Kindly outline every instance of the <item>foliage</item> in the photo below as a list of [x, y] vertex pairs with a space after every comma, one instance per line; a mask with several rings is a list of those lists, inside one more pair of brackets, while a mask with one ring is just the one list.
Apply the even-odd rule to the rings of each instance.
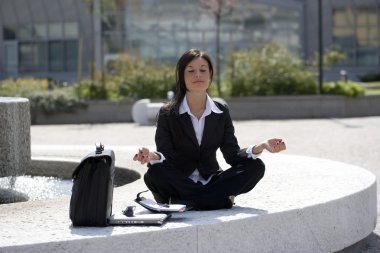
[[168, 91], [174, 89], [175, 83], [174, 68], [166, 64], [160, 63], [160, 64], [151, 60], [140, 60], [124, 55], [123, 55], [116, 59], [109, 61], [107, 67], [107, 74], [97, 73], [93, 81], [89, 79], [84, 79], [74, 85], [76, 93], [78, 97], [86, 100], [95, 99], [104, 99], [117, 100], [127, 97], [135, 99], [145, 98], [158, 99], [166, 98]]
[[7, 79], [0, 81], [0, 96], [19, 97], [29, 97], [34, 93], [40, 91], [47, 90], [49, 87], [49, 83], [47, 79], [27, 78], [19, 78], [17, 79]]
[[59, 89], [52, 91], [48, 90], [37, 92], [33, 94], [29, 97], [32, 112], [40, 111], [47, 115], [58, 113], [71, 113], [75, 112], [78, 108], [83, 108], [87, 105], [85, 103], [79, 100], [74, 96], [73, 92], [69, 91], [69, 89]]
[[370, 72], [364, 75], [358, 76], [359, 80], [363, 82], [369, 82], [380, 81], [380, 72]]
[[112, 82], [108, 82], [106, 76], [100, 72], [96, 72], [93, 80], [86, 78], [81, 80], [73, 85], [75, 92], [76, 96], [81, 99], [88, 100], [108, 100], [106, 99], [115, 100], [122, 98], [119, 93], [119, 85]]
[[310, 72], [302, 69], [302, 61], [280, 46], [275, 44], [267, 44], [263, 46], [247, 50], [235, 52], [229, 57], [228, 66], [225, 73], [225, 78], [230, 90], [230, 96], [273, 95], [286, 95], [309, 94], [316, 94], [317, 90], [317, 84], [314, 75]]
[[[335, 65], [342, 61], [346, 58], [346, 55], [343, 53], [338, 51], [333, 48], [328, 48], [323, 54], [323, 68], [325, 69], [329, 69]], [[319, 53], [316, 52], [314, 55], [315, 56], [311, 59], [309, 64], [310, 64], [312, 70], [316, 72], [318, 68], [319, 64]]]
[[154, 62], [155, 61], [149, 59], [143, 60], [139, 60], [126, 55], [124, 55], [109, 63], [107, 68], [109, 73], [107, 80], [111, 82], [120, 84], [120, 93], [123, 97], [127, 96], [135, 99], [144, 98], [166, 98], [167, 92], [175, 87], [175, 71], [173, 66], [167, 64]]
[[31, 108], [32, 116], [38, 111], [41, 111], [46, 114], [51, 114], [59, 112], [74, 112], [77, 108], [81, 108], [86, 105], [76, 97], [71, 87], [57, 87], [46, 79], [28, 78], [19, 78], [17, 79], [7, 79], [0, 82], [0, 96], [21, 97], [25, 97], [29, 99]]
[[362, 86], [366, 89], [365, 92], [366, 95], [380, 95], [380, 81], [374, 82], [369, 82], [363, 85]]
[[[82, 0], [87, 6], [88, 7], [90, 12], [95, 14], [103, 20], [103, 22], [109, 22], [108, 18], [109, 18], [106, 14], [106, 12], [113, 11], [116, 9], [116, 4], [115, 0]], [[97, 9], [96, 7], [96, 1], [98, 1], [99, 5]]]
[[363, 87], [356, 83], [351, 81], [343, 82], [345, 81], [338, 81], [334, 82], [325, 82], [323, 86], [322, 93], [325, 94], [339, 95], [343, 95], [351, 97], [354, 97], [365, 94], [365, 90]]

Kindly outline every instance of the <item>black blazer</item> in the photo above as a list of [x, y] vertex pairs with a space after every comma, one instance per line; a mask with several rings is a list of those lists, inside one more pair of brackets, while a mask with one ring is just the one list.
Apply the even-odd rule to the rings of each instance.
[[223, 113], [218, 114], [213, 112], [205, 118], [205, 125], [201, 145], [199, 146], [189, 113], [180, 114], [176, 110], [163, 107], [159, 110], [155, 139], [157, 150], [163, 154], [166, 160], [164, 162], [176, 169], [180, 169], [186, 176], [190, 176], [195, 169], [198, 169], [201, 175], [205, 178], [221, 170], [216, 158], [216, 152], [219, 147], [227, 163], [233, 166], [242, 161], [248, 159], [246, 149], [240, 149], [234, 134], [234, 129], [228, 108], [219, 103], [214, 101], [217, 106]]

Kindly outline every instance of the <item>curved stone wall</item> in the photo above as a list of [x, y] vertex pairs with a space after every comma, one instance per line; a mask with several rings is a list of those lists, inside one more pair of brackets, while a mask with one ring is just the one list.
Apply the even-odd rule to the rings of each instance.
[[25, 98], [11, 97], [0, 97], [0, 177], [21, 175], [25, 173], [29, 166], [31, 157], [30, 132], [30, 107], [29, 100]]

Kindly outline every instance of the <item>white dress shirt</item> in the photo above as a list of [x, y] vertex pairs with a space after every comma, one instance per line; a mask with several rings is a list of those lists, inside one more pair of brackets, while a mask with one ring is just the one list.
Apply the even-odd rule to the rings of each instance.
[[[195, 115], [192, 114], [188, 105], [186, 95], [184, 98], [179, 108], [179, 114], [189, 113], [196, 136], [199, 145], [201, 145], [203, 134], [205, 122], [205, 117], [211, 114], [211, 112], [218, 113], [223, 113], [215, 104], [213, 100], [207, 95], [206, 108], [199, 120]], [[196, 184], [198, 181], [205, 185], [210, 181], [215, 174], [213, 174], [206, 179], [201, 176], [197, 168], [195, 168], [193, 172], [189, 177], [192, 181], [193, 180]], [[251, 152], [254, 145], [249, 146], [246, 151], [249, 158], [256, 159], [259, 155], [255, 155]], [[160, 160], [154, 160], [149, 163], [153, 164], [164, 162], [165, 158], [161, 152], [156, 152], [160, 154], [161, 158]]]

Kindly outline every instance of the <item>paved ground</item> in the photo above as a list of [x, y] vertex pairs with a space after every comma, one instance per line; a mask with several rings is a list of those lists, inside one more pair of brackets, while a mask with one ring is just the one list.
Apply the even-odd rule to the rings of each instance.
[[[326, 158], [356, 165], [367, 169], [373, 173], [379, 178], [380, 174], [380, 117], [365, 117], [361, 118], [327, 119], [293, 120], [261, 120], [239, 121], [234, 122], [236, 133], [240, 146], [244, 147], [264, 139], [275, 137], [283, 138], [287, 144], [286, 153], [292, 154]], [[32, 126], [31, 131], [32, 145], [91, 145], [99, 139], [106, 145], [154, 146], [155, 126], [139, 126], [133, 123], [120, 123], [118, 124], [66, 125]], [[378, 224], [375, 230], [367, 240], [367, 248], [364, 252], [372, 253], [380, 252], [380, 218], [378, 214]], [[378, 200], [378, 210], [380, 210], [380, 200]], [[118, 153], [116, 157], [124, 155]]]

